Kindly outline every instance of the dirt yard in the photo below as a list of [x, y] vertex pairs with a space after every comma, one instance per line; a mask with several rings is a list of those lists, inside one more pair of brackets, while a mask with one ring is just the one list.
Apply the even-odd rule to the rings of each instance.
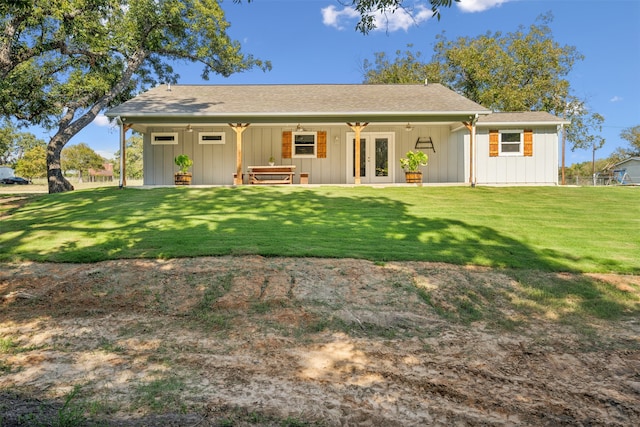
[[[272, 258], [243, 256], [165, 260], [125, 260], [82, 265], [25, 263], [0, 265], [0, 425], [66, 425], [183, 426], [313, 425], [328, 426], [560, 426], [640, 426], [640, 320], [573, 322], [569, 309], [541, 311], [527, 295], [525, 286], [509, 272], [429, 263], [373, 263], [355, 260]], [[639, 294], [640, 276], [593, 276], [590, 283], [608, 283], [627, 293]], [[537, 280], [578, 281], [569, 274], [531, 273]]]

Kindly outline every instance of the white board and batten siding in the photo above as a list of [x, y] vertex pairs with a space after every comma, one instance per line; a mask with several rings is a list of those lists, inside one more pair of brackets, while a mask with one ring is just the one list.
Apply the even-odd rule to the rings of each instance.
[[[232, 185], [236, 166], [236, 136], [234, 130], [224, 126], [193, 128], [190, 133], [184, 129], [153, 127], [144, 134], [144, 185], [174, 185], [174, 173], [179, 169], [174, 163], [175, 156], [186, 153], [194, 162], [191, 171], [194, 185]], [[248, 165], [266, 165], [272, 155], [276, 164], [296, 165], [296, 177], [293, 182], [299, 182], [299, 173], [304, 172], [309, 173], [309, 184], [342, 184], [352, 182], [354, 177], [349, 176], [348, 157], [348, 140], [353, 138], [353, 131], [346, 125], [304, 125], [306, 131], [326, 132], [326, 158], [282, 158], [283, 132], [291, 131], [292, 127], [276, 126], [249, 126], [243, 133], [242, 160], [245, 173]], [[397, 183], [405, 183], [405, 177], [399, 161], [410, 150], [415, 150], [416, 138], [429, 136], [433, 140], [435, 151], [425, 150], [429, 157], [429, 165], [422, 168], [425, 183], [464, 183], [464, 145], [454, 136], [447, 125], [417, 125], [408, 133], [404, 125], [369, 125], [362, 133], [381, 134], [393, 134], [393, 151], [390, 157], [391, 181]], [[198, 135], [203, 132], [215, 132], [224, 133], [224, 143], [201, 143]], [[156, 138], [158, 134], [174, 134], [176, 138]]]
[[[476, 185], [558, 185], [558, 139], [557, 126], [551, 127], [535, 127], [531, 128], [533, 136], [533, 151], [531, 156], [520, 155], [516, 156], [490, 156], [489, 128], [477, 128], [476, 139], [475, 160], [474, 164]], [[468, 146], [468, 131], [465, 137], [465, 145]]]

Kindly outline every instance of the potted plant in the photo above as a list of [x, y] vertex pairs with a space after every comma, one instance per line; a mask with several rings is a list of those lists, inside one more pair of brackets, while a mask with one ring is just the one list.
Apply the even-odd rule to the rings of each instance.
[[174, 160], [175, 164], [180, 168], [180, 171], [175, 174], [175, 185], [191, 185], [192, 175], [188, 170], [193, 164], [193, 162], [188, 155], [183, 154], [178, 156]]
[[269, 166], [274, 166], [275, 162], [275, 158], [272, 156], [271, 155], [268, 161]]
[[422, 173], [419, 169], [420, 166], [426, 166], [428, 163], [428, 158], [427, 154], [421, 151], [408, 151], [405, 158], [401, 158], [400, 161], [402, 167], [405, 171], [406, 183], [422, 183]]

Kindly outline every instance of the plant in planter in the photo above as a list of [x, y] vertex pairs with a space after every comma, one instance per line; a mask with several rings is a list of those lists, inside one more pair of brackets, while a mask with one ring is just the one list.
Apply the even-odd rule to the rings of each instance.
[[271, 155], [268, 161], [269, 166], [274, 166], [275, 162], [275, 158], [272, 156]]
[[422, 183], [422, 173], [419, 169], [420, 166], [426, 166], [428, 163], [428, 158], [427, 154], [421, 151], [408, 151], [405, 158], [401, 158], [400, 161], [402, 167], [405, 171], [406, 183]]
[[192, 175], [188, 170], [193, 164], [193, 162], [188, 155], [183, 154], [178, 156], [174, 160], [175, 164], [180, 168], [180, 171], [175, 174], [175, 185], [191, 185]]

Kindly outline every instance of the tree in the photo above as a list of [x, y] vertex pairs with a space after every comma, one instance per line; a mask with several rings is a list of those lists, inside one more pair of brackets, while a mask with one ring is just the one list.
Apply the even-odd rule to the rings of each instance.
[[77, 171], [79, 180], [81, 183], [83, 179], [83, 173], [88, 173], [89, 168], [90, 169], [102, 170], [105, 160], [86, 144], [81, 142], [80, 144], [69, 146], [62, 150], [62, 155], [61, 159], [63, 169], [66, 171], [72, 170]]
[[631, 148], [621, 148], [617, 150], [622, 157], [622, 158], [631, 157], [635, 157], [640, 156], [640, 125], [636, 125], [636, 126], [628, 128], [623, 129], [620, 135], [620, 137], [628, 142]]
[[530, 110], [547, 111], [558, 115], [562, 114], [569, 92], [569, 82], [566, 78], [576, 61], [584, 57], [572, 46], [561, 46], [554, 41], [549, 24], [553, 19], [550, 13], [539, 17], [527, 31], [522, 27], [512, 33], [488, 33], [475, 38], [461, 37], [449, 41], [443, 33], [438, 36], [431, 62], [419, 63], [420, 53], [405, 52], [403, 57], [398, 50], [394, 63], [389, 62], [384, 53], [378, 53], [374, 64], [364, 61], [365, 83], [378, 82], [389, 82], [382, 78], [392, 66], [408, 74], [409, 79], [418, 84], [426, 79], [442, 83], [462, 95], [494, 111], [525, 111]]
[[63, 177], [60, 160], [61, 152], [70, 139], [91, 122], [102, 110], [131, 98], [136, 93], [160, 82], [176, 83], [178, 76], [169, 64], [171, 60], [179, 59], [202, 64], [202, 78], [207, 80], [211, 73], [227, 76], [255, 67], [269, 70], [270, 64], [242, 54], [238, 41], [232, 41], [226, 33], [228, 25], [218, 0], [34, 0], [30, 8], [20, 1], [0, 4], [0, 89], [0, 115], [14, 117], [22, 123], [40, 125], [56, 131], [47, 146], [48, 181], [50, 193], [72, 190], [72, 185]]
[[28, 132], [19, 132], [15, 126], [8, 120], [5, 120], [3, 125], [0, 129], [0, 165], [15, 165], [23, 156], [28, 151], [38, 146], [46, 146], [46, 141], [36, 138], [36, 136]]
[[[141, 134], [134, 134], [126, 140], [126, 156], [125, 165], [126, 177], [132, 179], [143, 179], [143, 138]], [[114, 174], [118, 177], [120, 172], [117, 166], [120, 164], [120, 158], [121, 154], [119, 149], [115, 154], [114, 169]]]
[[570, 95], [570, 84], [567, 78], [575, 62], [584, 59], [574, 46], [562, 46], [555, 42], [549, 25], [554, 17], [549, 13], [539, 17], [527, 30], [522, 26], [512, 33], [489, 32], [475, 38], [465, 37], [449, 40], [442, 34], [438, 36], [431, 62], [420, 62], [420, 53], [397, 51], [395, 60], [390, 61], [384, 53], [377, 53], [374, 63], [364, 61], [365, 83], [421, 83], [426, 79], [439, 82], [470, 99], [494, 111], [545, 111], [571, 120], [571, 125], [567, 127], [567, 139], [572, 145], [572, 149], [600, 147], [605, 141], [593, 133], [600, 131], [603, 120], [602, 116], [586, 109], [585, 102]]
[[389, 60], [384, 52], [375, 53], [375, 59], [374, 64], [365, 59], [363, 67], [365, 71], [365, 83], [372, 84], [408, 84], [421, 82], [429, 78], [438, 76], [438, 64], [433, 62], [429, 63], [425, 63], [421, 62], [422, 52], [412, 52], [413, 45], [409, 44], [407, 50], [403, 52], [399, 50], [396, 51], [396, 59], [392, 62]]
[[46, 177], [47, 172], [46, 157], [46, 145], [42, 144], [32, 148], [24, 153], [21, 159], [17, 161], [15, 169], [15, 175], [22, 176], [30, 179], [37, 178], [41, 178]]

